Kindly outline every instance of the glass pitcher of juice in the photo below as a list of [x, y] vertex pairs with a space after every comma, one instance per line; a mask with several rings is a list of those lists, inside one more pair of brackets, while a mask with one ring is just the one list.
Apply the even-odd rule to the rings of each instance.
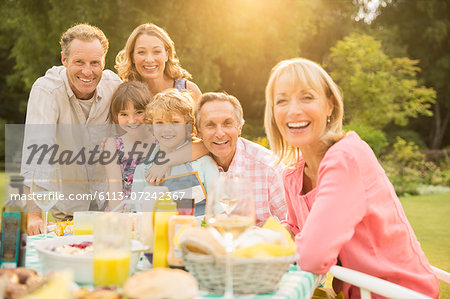
[[119, 213], [112, 212], [99, 215], [94, 221], [94, 236], [93, 281], [95, 286], [122, 286], [129, 276], [131, 251], [131, 220], [128, 215]]

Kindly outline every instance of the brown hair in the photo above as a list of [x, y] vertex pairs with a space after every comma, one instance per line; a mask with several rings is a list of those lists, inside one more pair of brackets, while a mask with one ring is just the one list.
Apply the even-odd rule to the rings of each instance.
[[103, 57], [105, 57], [107, 53], [109, 47], [109, 43], [104, 33], [97, 27], [87, 24], [78, 24], [70, 28], [62, 34], [60, 41], [61, 49], [65, 56], [69, 57], [70, 51], [70, 44], [74, 39], [78, 39], [84, 41], [92, 41], [98, 39], [101, 44], [103, 51]]
[[146, 105], [150, 102], [151, 97], [147, 84], [137, 81], [131, 82], [125, 82], [120, 85], [115, 92], [112, 97], [110, 112], [110, 116], [113, 122], [117, 124], [118, 122], [118, 115], [120, 111], [125, 109], [128, 102], [130, 101], [133, 105], [136, 110], [146, 110]]
[[137, 38], [141, 35], [145, 34], [157, 37], [159, 39], [163, 42], [165, 49], [168, 54], [168, 59], [165, 65], [164, 74], [175, 80], [183, 78], [189, 79], [192, 77], [191, 74], [181, 67], [179, 60], [176, 55], [175, 46], [167, 32], [163, 29], [153, 24], [147, 23], [139, 26], [133, 30], [126, 43], [124, 48], [117, 54], [115, 67], [121, 79], [125, 81], [143, 81], [137, 70], [133, 61], [133, 54]]

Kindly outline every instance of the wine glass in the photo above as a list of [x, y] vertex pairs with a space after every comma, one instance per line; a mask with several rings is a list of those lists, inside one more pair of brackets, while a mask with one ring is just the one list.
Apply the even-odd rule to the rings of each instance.
[[60, 167], [56, 165], [50, 166], [43, 166], [36, 168], [33, 172], [31, 187], [30, 191], [31, 191], [33, 199], [36, 205], [43, 211], [45, 216], [44, 223], [44, 238], [47, 239], [47, 233], [48, 213], [51, 208], [56, 204], [59, 199], [62, 188], [62, 180], [61, 171]]
[[221, 239], [225, 243], [226, 249], [226, 276], [224, 298], [233, 298], [233, 281], [231, 260], [234, 250], [234, 241], [251, 226], [255, 223], [255, 207], [251, 182], [246, 178], [234, 175], [226, 174], [222, 174], [214, 183], [211, 191], [208, 196], [205, 215], [207, 225], [212, 230], [213, 235]]

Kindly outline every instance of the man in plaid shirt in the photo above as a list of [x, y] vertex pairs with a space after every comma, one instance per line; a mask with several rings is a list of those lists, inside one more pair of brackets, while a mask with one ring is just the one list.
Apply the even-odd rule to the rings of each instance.
[[286, 216], [286, 208], [282, 178], [283, 165], [274, 166], [274, 159], [272, 152], [260, 145], [240, 137], [242, 127], [244, 123], [243, 112], [240, 102], [233, 96], [222, 93], [205, 93], [198, 102], [195, 110], [197, 130], [205, 145], [218, 165], [220, 171], [241, 175], [251, 180], [255, 198], [256, 225], [262, 226], [270, 215], [279, 221], [284, 220]]

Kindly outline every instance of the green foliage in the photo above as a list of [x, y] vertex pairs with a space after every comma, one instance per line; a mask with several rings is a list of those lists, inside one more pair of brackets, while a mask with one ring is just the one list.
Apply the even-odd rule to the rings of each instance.
[[[321, 23], [324, 13], [330, 15], [327, 23], [337, 28], [344, 22], [351, 23], [350, 8], [346, 9], [341, 15], [332, 17], [332, 9], [327, 5], [333, 2], [329, 0], [321, 1], [296, 0], [266, 1], [236, 0], [204, 1], [196, 0], [194, 1], [177, 1], [173, 3], [171, 10], [173, 17], [162, 24], [174, 38], [183, 65], [194, 75], [194, 80], [203, 91], [224, 90], [234, 95], [241, 101], [247, 119], [261, 119], [263, 115], [264, 99], [264, 88], [271, 68], [281, 60], [302, 55], [313, 46], [320, 48], [322, 52], [328, 51], [328, 46], [309, 43], [310, 38], [317, 38], [318, 27], [330, 28]], [[334, 35], [328, 42], [335, 42], [339, 37]], [[352, 4], [340, 5], [353, 8]]]
[[[33, 82], [51, 66], [60, 64], [60, 48], [58, 43], [61, 33], [76, 23], [85, 22], [95, 25], [102, 29], [110, 40], [110, 46], [106, 67], [113, 70], [115, 56], [124, 45], [133, 28], [144, 22], [152, 22], [166, 29], [175, 43], [178, 55], [182, 64], [193, 76], [193, 80], [204, 91], [224, 90], [236, 96], [242, 103], [247, 119], [259, 120], [263, 117], [264, 89], [271, 68], [280, 60], [302, 55], [318, 60], [328, 51], [330, 46], [350, 31], [354, 22], [351, 17], [358, 7], [350, 2], [295, 0], [272, 1], [268, 0], [220, 0], [214, 1], [192, 0], [183, 1], [169, 0], [90, 0], [70, 1], [44, 0], [38, 1], [15, 0], [0, 2], [0, 31], [5, 40], [4, 46], [0, 42], [0, 57], [10, 64], [0, 70], [0, 79], [5, 77], [6, 86], [19, 86], [23, 97], [16, 102], [26, 103], [27, 95]], [[14, 117], [23, 122], [24, 105], [22, 105], [21, 117]]]
[[416, 61], [405, 58], [390, 58], [382, 50], [381, 43], [369, 35], [353, 33], [332, 47], [328, 67], [331, 71], [331, 75], [343, 91], [345, 100], [345, 113], [347, 121], [371, 126], [377, 129], [381, 129], [391, 122], [404, 126], [408, 124], [408, 118], [413, 118], [419, 115], [431, 115], [430, 106], [434, 102], [435, 94], [434, 90], [419, 85], [415, 75], [419, 70]]
[[412, 142], [408, 142], [398, 136], [391, 152], [384, 157], [382, 164], [391, 182], [394, 186], [398, 195], [411, 194], [419, 194], [419, 190], [423, 185], [444, 186], [450, 186], [450, 170], [446, 169], [442, 170], [432, 162], [425, 160], [425, 155], [419, 151], [419, 147]]
[[403, 168], [404, 167], [398, 168], [399, 166], [390, 162], [382, 163], [384, 169], [390, 181], [393, 185], [398, 196], [403, 195], [415, 195], [419, 193], [417, 189], [420, 184], [420, 180], [418, 178], [421, 173], [417, 170], [409, 167]]
[[330, 49], [335, 43], [351, 33], [360, 26], [362, 22], [357, 23], [354, 18], [360, 6], [353, 1], [344, 1], [328, 0], [312, 1], [308, 1], [312, 8], [310, 17], [313, 24], [307, 32], [306, 37], [302, 41], [300, 45], [301, 52], [301, 56], [319, 62], [323, 61], [325, 57], [329, 54]]
[[0, 26], [0, 99], [1, 97], [0, 106], [0, 118], [5, 120], [9, 123], [22, 123], [24, 118], [25, 110], [26, 106], [27, 92], [25, 92], [20, 84], [16, 84], [7, 78], [13, 73], [13, 70], [15, 60], [10, 57], [11, 48], [13, 47], [13, 40], [9, 38], [9, 32]]
[[351, 123], [344, 126], [344, 130], [349, 131], [354, 131], [366, 142], [367, 142], [374, 152], [377, 157], [381, 156], [382, 151], [386, 145], [387, 139], [384, 132], [367, 125], [358, 123]]
[[450, 170], [450, 156], [446, 154], [441, 158], [436, 163], [440, 168]]
[[[0, 119], [0, 161], [4, 161], [5, 155], [5, 124], [6, 122], [2, 119]], [[1, 169], [3, 169], [2, 167]]]
[[[115, 56], [124, 45], [133, 28], [144, 22], [153, 22], [165, 28], [174, 41], [182, 66], [192, 73], [193, 79], [204, 92], [223, 90], [236, 96], [242, 103], [247, 121], [242, 136], [264, 143], [262, 122], [264, 102], [264, 88], [271, 68], [280, 60], [300, 56], [327, 63], [327, 69], [344, 91], [347, 128], [354, 130], [366, 140], [378, 156], [382, 153], [385, 140], [382, 129], [390, 144], [392, 136], [399, 136], [424, 148], [424, 143], [411, 129], [422, 132], [422, 137], [431, 135], [429, 122], [418, 123], [416, 128], [411, 126], [411, 118], [430, 116], [435, 94], [433, 90], [424, 86], [432, 86], [437, 93], [437, 100], [441, 108], [448, 107], [450, 63], [448, 28], [449, 20], [445, 13], [449, 6], [438, 0], [418, 1], [392, 0], [370, 27], [370, 35], [351, 33], [365, 29], [363, 23], [353, 21], [362, 1], [308, 0], [216, 0], [212, 1], [196, 0], [177, 1], [173, 0], [86, 0], [74, 1], [42, 0], [38, 1], [20, 0], [0, 1], [0, 78], [0, 117], [10, 123], [23, 123], [28, 95], [33, 82], [53, 65], [60, 65], [60, 47], [58, 42], [62, 32], [76, 23], [88, 22], [101, 28], [109, 38], [110, 46], [106, 68], [113, 69]], [[440, 112], [440, 126], [445, 128], [445, 119], [442, 111]], [[395, 132], [388, 129], [396, 123]]]
[[418, 146], [420, 150], [424, 150], [428, 148], [427, 147], [425, 143], [417, 132], [406, 128], [393, 125], [394, 126], [389, 126], [384, 130], [388, 133], [386, 133], [387, 141], [389, 144], [393, 144], [396, 142], [396, 138], [399, 137], [407, 141], [411, 141], [412, 142]]
[[94, 0], [66, 1], [51, 0], [39, 1], [16, 0], [14, 1], [5, 1], [0, 8], [0, 16], [6, 20], [0, 27], [2, 31], [9, 32], [9, 39], [12, 43], [10, 58], [14, 59], [14, 71], [7, 78], [10, 85], [20, 85], [28, 92], [36, 79], [44, 74], [47, 69], [54, 65], [60, 65], [60, 50], [59, 40], [62, 33], [68, 28], [78, 23], [88, 23], [100, 27], [109, 39], [110, 45], [109, 54], [107, 58], [107, 67], [112, 68], [114, 64], [114, 59], [119, 49], [121, 49], [134, 26], [152, 17], [151, 5], [146, 1], [133, 0], [129, 1], [106, 1]]
[[449, 1], [435, 0], [420, 1], [400, 0], [390, 0], [384, 7], [380, 7], [380, 14], [371, 25], [372, 29], [379, 37], [385, 41], [385, 49], [392, 55], [399, 56], [401, 48], [401, 55], [420, 60], [419, 67], [423, 70], [418, 76], [428, 87], [432, 87], [437, 92], [433, 118], [422, 118], [417, 127], [425, 138], [429, 140], [431, 148], [436, 149], [449, 144], [449, 136], [448, 131], [450, 120], [450, 87], [448, 83], [450, 79], [450, 22], [449, 13], [450, 5]]
[[408, 142], [400, 137], [396, 137], [396, 142], [393, 146], [393, 149], [391, 153], [385, 156], [385, 161], [390, 161], [396, 164], [404, 165], [417, 166], [421, 164], [425, 159], [425, 155], [420, 152], [418, 146], [412, 142]]
[[248, 139], [251, 140], [255, 140], [259, 137], [261, 137], [265, 136], [265, 132], [264, 127], [260, 122], [252, 121], [246, 121], [243, 127], [242, 134], [243, 137]]

